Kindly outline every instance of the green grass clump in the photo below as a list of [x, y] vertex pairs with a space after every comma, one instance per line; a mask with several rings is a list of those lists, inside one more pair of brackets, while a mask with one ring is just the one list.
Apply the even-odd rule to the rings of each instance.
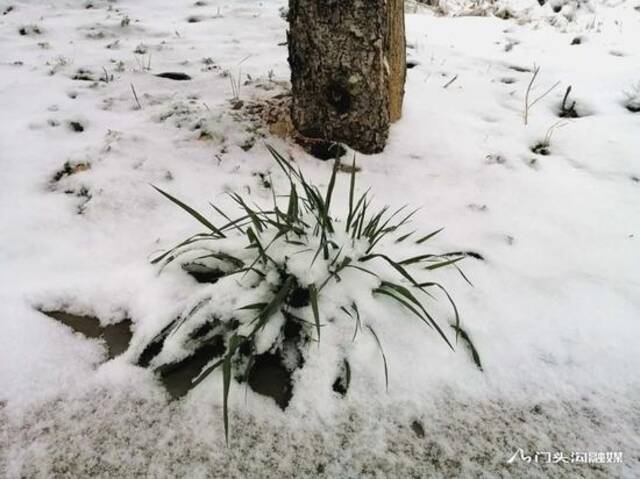
[[[236, 193], [229, 194], [242, 213], [233, 218], [216, 206], [210, 205], [225, 221], [217, 226], [204, 216], [168, 193], [154, 186], [163, 195], [184, 210], [205, 227], [206, 231], [190, 237], [151, 262], [165, 266], [188, 253], [199, 252], [198, 260], [211, 259], [224, 266], [219, 276], [241, 275], [254, 277], [254, 287], [262, 283], [267, 284], [265, 297], [261, 301], [245, 305], [237, 310], [252, 315], [245, 321], [232, 321], [224, 331], [224, 351], [219, 358], [204, 368], [194, 382], [199, 383], [218, 368], [222, 368], [225, 435], [228, 440], [228, 395], [232, 376], [241, 365], [251, 364], [256, 337], [278, 313], [297, 322], [311, 341], [320, 341], [322, 333], [323, 302], [322, 293], [329, 284], [342, 281], [343, 273], [349, 270], [375, 278], [375, 287], [369, 292], [380, 301], [393, 301], [431, 329], [453, 350], [452, 342], [427, 307], [426, 302], [436, 290], [445, 295], [453, 310], [455, 338], [460, 334], [465, 341], [471, 342], [461, 328], [458, 310], [447, 290], [437, 281], [418, 281], [415, 276], [418, 269], [422, 274], [443, 268], [458, 268], [458, 264], [468, 253], [459, 252], [444, 254], [425, 253], [400, 259], [391, 259], [384, 245], [413, 242], [422, 246], [443, 230], [441, 229], [420, 237], [414, 232], [401, 232], [418, 210], [408, 211], [406, 205], [392, 212], [387, 206], [376, 210], [372, 209], [369, 190], [356, 196], [356, 167], [354, 159], [350, 175], [348, 209], [341, 216], [334, 213], [333, 199], [339, 160], [335, 161], [326, 192], [306, 179], [300, 169], [268, 145], [271, 155], [288, 180], [288, 194], [279, 197], [273, 190], [273, 199], [269, 210], [250, 205], [247, 199]], [[381, 351], [387, 388], [389, 374], [381, 340], [370, 324], [363, 325], [357, 298], [341, 305], [340, 310], [354, 322], [354, 341], [359, 331], [369, 331]], [[322, 278], [307, 285], [287, 267], [291, 256], [306, 252], [310, 267], [321, 265], [323, 274]], [[216, 241], [234, 238], [238, 241], [237, 255], [216, 247]], [[186, 314], [163, 332], [163, 340], [188, 321], [191, 314]], [[370, 267], [377, 262], [385, 264], [390, 273], [383, 278]], [[308, 311], [308, 321], [301, 317], [300, 308]], [[351, 375], [349, 364], [345, 363], [348, 383]], [[294, 297], [303, 299], [296, 304], [291, 301]]]

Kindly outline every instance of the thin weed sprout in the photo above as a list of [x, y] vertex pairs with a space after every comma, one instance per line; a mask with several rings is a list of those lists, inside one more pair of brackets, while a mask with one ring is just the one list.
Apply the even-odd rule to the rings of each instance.
[[533, 90], [535, 82], [541, 69], [541, 67], [534, 64], [534, 68], [532, 76], [525, 93], [525, 99], [523, 115], [524, 125], [527, 126], [531, 108], [555, 89], [560, 83], [559, 80], [543, 93], [537, 97], [533, 100], [530, 98]]
[[[335, 217], [333, 196], [340, 163], [336, 158], [325, 192], [307, 180], [300, 169], [267, 144], [268, 150], [289, 184], [287, 195], [277, 195], [272, 186], [272, 203], [269, 209], [262, 209], [234, 191], [228, 196], [240, 208], [240, 215], [233, 218], [215, 204], [209, 204], [223, 220], [223, 225], [216, 225], [200, 213], [168, 193], [152, 185], [160, 193], [204, 226], [206, 231], [192, 236], [153, 259], [152, 263], [164, 267], [176, 261], [191, 257], [216, 269], [221, 281], [233, 276], [233, 287], [242, 288], [241, 281], [249, 281], [253, 301], [235, 308], [231, 318], [223, 321], [220, 316], [212, 318], [212, 332], [201, 335], [202, 323], [197, 323], [187, 337], [207, 341], [215, 340], [224, 345], [222, 353], [207, 365], [193, 381], [195, 386], [217, 369], [222, 369], [224, 426], [227, 443], [229, 433], [228, 398], [232, 374], [240, 382], [245, 380], [260, 343], [269, 330], [270, 351], [282, 346], [292, 324], [298, 329], [297, 347], [306, 348], [315, 341], [319, 348], [323, 329], [343, 317], [353, 322], [353, 342], [360, 333], [370, 332], [381, 353], [386, 387], [390, 384], [387, 358], [383, 350], [383, 340], [361, 314], [361, 306], [366, 299], [393, 302], [429, 328], [450, 348], [460, 337], [473, 354], [474, 363], [481, 369], [479, 357], [468, 336], [461, 327], [458, 309], [447, 289], [428, 275], [441, 268], [455, 268], [469, 282], [457, 264], [471, 254], [459, 251], [441, 254], [428, 252], [393, 260], [388, 254], [388, 245], [413, 243], [415, 248], [420, 248], [441, 232], [441, 228], [426, 235], [404, 230], [418, 210], [408, 210], [406, 205], [394, 210], [387, 207], [373, 209], [370, 190], [356, 195], [356, 166], [354, 157], [349, 179], [348, 210]], [[374, 285], [364, 287], [367, 297], [344, 298], [338, 309], [322, 300], [327, 286], [334, 283], [353, 281], [360, 275], [370, 279], [358, 283]], [[216, 304], [213, 293], [198, 300], [195, 305], [164, 328], [149, 345], [159, 351], [166, 340], [181, 329], [188, 328], [189, 320], [207, 305]], [[427, 306], [427, 301], [435, 299], [434, 292], [446, 299], [452, 310], [454, 339], [448, 336]], [[348, 384], [352, 371], [345, 358]], [[309, 276], [299, 271], [314, 269], [316, 274]]]
[[551, 139], [556, 130], [565, 126], [571, 122], [563, 120], [560, 120], [551, 125], [547, 130], [545, 135], [543, 139], [532, 148], [532, 152], [545, 156], [550, 154]]
[[549, 127], [546, 133], [542, 143], [546, 146], [549, 147], [551, 143], [551, 139], [554, 132], [559, 129], [569, 124], [569, 122], [567, 121], [558, 121]]
[[576, 106], [576, 101], [569, 103], [569, 96], [573, 86], [569, 85], [566, 90], [561, 104], [560, 113], [561, 118], [576, 118], [579, 116], [575, 108]]
[[147, 57], [147, 61], [145, 66], [144, 59], [144, 54], [140, 55], [134, 55], [134, 58], [138, 67], [141, 71], [151, 71], [151, 64], [152, 56], [150, 52]]
[[229, 69], [225, 72], [228, 76], [230, 80], [232, 92], [232, 99], [235, 103], [240, 100], [240, 92], [242, 84], [242, 72], [241, 67], [243, 63], [251, 57], [251, 55], [247, 55], [246, 57], [241, 60], [238, 64], [237, 76], [233, 75]]

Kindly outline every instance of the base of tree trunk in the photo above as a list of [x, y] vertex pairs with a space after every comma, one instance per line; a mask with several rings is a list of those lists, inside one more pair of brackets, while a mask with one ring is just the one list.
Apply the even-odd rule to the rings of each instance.
[[290, 0], [289, 20], [290, 30], [288, 38], [293, 100], [292, 105], [292, 122], [301, 135], [308, 138], [343, 143], [363, 153], [375, 153], [383, 150], [388, 136], [390, 122], [400, 118], [406, 67], [403, 0]]

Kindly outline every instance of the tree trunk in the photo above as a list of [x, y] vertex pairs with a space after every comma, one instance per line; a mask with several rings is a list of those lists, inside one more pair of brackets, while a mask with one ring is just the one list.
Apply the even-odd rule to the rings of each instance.
[[388, 26], [387, 39], [385, 49], [388, 60], [390, 70], [389, 81], [389, 107], [390, 121], [395, 122], [401, 118], [404, 95], [404, 89], [406, 77], [406, 44], [405, 29], [404, 0], [388, 0]]
[[290, 0], [289, 20], [290, 30], [288, 38], [293, 100], [292, 105], [292, 122], [302, 136], [313, 140], [344, 143], [363, 153], [374, 153], [382, 151], [386, 142], [390, 122], [398, 119], [401, 113], [406, 67], [403, 0]]

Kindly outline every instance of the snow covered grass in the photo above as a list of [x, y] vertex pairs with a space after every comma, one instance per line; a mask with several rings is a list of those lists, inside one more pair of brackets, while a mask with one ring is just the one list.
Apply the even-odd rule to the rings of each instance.
[[[165, 266], [179, 259], [189, 268], [215, 273], [215, 285], [191, 307], [162, 331], [151, 343], [166, 342], [175, 336], [179, 329], [185, 330], [177, 341], [197, 340], [193, 348], [219, 337], [225, 346], [218, 360], [207, 366], [193, 382], [197, 385], [220, 366], [223, 372], [223, 410], [225, 434], [228, 438], [228, 396], [232, 376], [246, 382], [249, 369], [258, 355], [278, 351], [285, 357], [305, 356], [310, 341], [320, 342], [322, 329], [338, 321], [341, 312], [352, 320], [354, 332], [350, 341], [354, 343], [359, 331], [372, 334], [383, 356], [385, 384], [388, 388], [387, 360], [374, 327], [375, 320], [361, 317], [360, 310], [366, 311], [370, 296], [395, 302], [436, 332], [453, 351], [453, 343], [427, 308], [421, 295], [436, 300], [435, 293], [443, 293], [455, 313], [451, 327], [470, 347], [477, 366], [481, 368], [479, 356], [468, 335], [461, 327], [456, 305], [444, 286], [423, 274], [453, 266], [467, 279], [456, 264], [468, 255], [464, 252], [435, 253], [423, 251], [413, 256], [398, 258], [394, 251], [406, 252], [405, 241], [421, 247], [444, 228], [425, 235], [416, 235], [416, 230], [405, 231], [418, 210], [408, 211], [406, 204], [393, 211], [388, 206], [372, 211], [370, 190], [356, 196], [356, 161], [352, 162], [348, 195], [348, 210], [339, 215], [331, 207], [340, 160], [336, 158], [326, 192], [306, 180], [302, 170], [269, 146], [269, 151], [289, 182], [289, 194], [280, 196], [269, 181], [273, 203], [265, 209], [236, 193], [230, 193], [231, 198], [241, 207], [242, 215], [233, 219], [215, 205], [210, 204], [226, 222], [223, 226], [214, 226], [205, 216], [163, 190], [157, 190], [207, 228], [207, 232], [191, 236], [151, 261]], [[305, 330], [287, 349], [286, 330], [296, 326]], [[349, 387], [352, 373], [347, 356], [339, 361], [345, 368], [344, 393]], [[335, 351], [348, 350], [348, 336], [331, 348]], [[239, 307], [231, 308], [219, 298], [232, 298]], [[370, 265], [382, 261], [393, 274]], [[293, 369], [300, 362], [289, 360], [289, 367]], [[164, 362], [177, 360], [164, 357]], [[287, 205], [280, 204], [283, 197]]]
[[[303, 170], [307, 179], [325, 192], [333, 164], [317, 161], [249, 116], [248, 107], [287, 98], [286, 25], [278, 12], [286, 1], [214, 0], [198, 6], [192, 0], [55, 1], [16, 0], [0, 19], [0, 405], [0, 476], [209, 476], [223, 470], [226, 477], [356, 476], [636, 477], [640, 468], [639, 378], [640, 296], [638, 241], [640, 225], [640, 116], [624, 105], [638, 80], [640, 16], [637, 2], [591, 2], [576, 9], [572, 20], [533, 0], [511, 10], [514, 18], [441, 16], [421, 7], [407, 15], [409, 69], [403, 118], [393, 126], [385, 153], [358, 159], [358, 182], [376, 191], [376, 204], [423, 206], [413, 220], [419, 231], [447, 230], [429, 241], [436, 251], [475, 251], [485, 259], [465, 258], [464, 267], [473, 289], [450, 267], [431, 272], [452, 291], [466, 331], [482, 355], [482, 373], [462, 350], [462, 336], [455, 354], [405, 307], [384, 299], [359, 310], [372, 323], [384, 348], [389, 374], [389, 392], [385, 391], [381, 353], [372, 334], [358, 334], [357, 345], [346, 350], [353, 373], [346, 396], [331, 392], [342, 357], [332, 347], [353, 336], [353, 321], [344, 314], [321, 331], [321, 344], [308, 348], [304, 366], [292, 373], [293, 395], [286, 411], [249, 388], [230, 388], [228, 399], [233, 431], [225, 448], [221, 372], [217, 370], [179, 402], [170, 402], [151, 370], [136, 366], [137, 357], [162, 328], [216, 285], [199, 284], [178, 266], [158, 274], [153, 252], [197, 232], [192, 221], [148, 185], [154, 184], [200, 211], [207, 211], [209, 199], [225, 213], [236, 206], [225, 192], [240, 191], [264, 207], [273, 197], [263, 178], [270, 179], [277, 192], [287, 192], [290, 184], [263, 146], [264, 139]], [[42, 314], [37, 309], [96, 316], [104, 326], [130, 317], [134, 328], [130, 350], [109, 362], [99, 342], [81, 337]], [[623, 464], [505, 464], [518, 446], [527, 451], [623, 451]], [[522, 119], [525, 92], [535, 64], [541, 66], [533, 99], [559, 80], [561, 84], [533, 107], [527, 127]], [[332, 209], [348, 211], [348, 176], [338, 171]], [[555, 131], [546, 155], [531, 151], [560, 119], [570, 123]], [[444, 327], [455, 318], [445, 299], [431, 306]], [[242, 86], [236, 103], [226, 71], [237, 72], [242, 67]], [[560, 118], [566, 87], [573, 86], [565, 106], [574, 104], [578, 118]], [[177, 82], [155, 74], [183, 72], [193, 79]], [[21, 27], [35, 25], [41, 34], [20, 35]], [[186, 353], [167, 344], [167, 358]], [[233, 305], [233, 298], [218, 297], [220, 304]], [[413, 430], [420, 422], [424, 437]]]

